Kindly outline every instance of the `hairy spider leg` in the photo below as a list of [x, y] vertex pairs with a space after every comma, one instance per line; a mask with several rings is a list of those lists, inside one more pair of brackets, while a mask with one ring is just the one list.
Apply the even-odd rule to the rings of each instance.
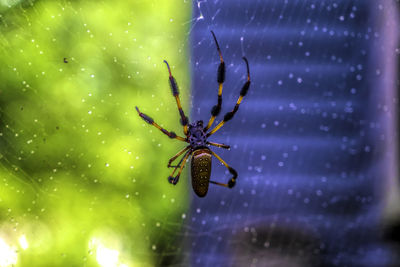
[[169, 168], [173, 167], [177, 167], [179, 165], [175, 166], [172, 166], [171, 163], [176, 160], [176, 159], [190, 148], [190, 145], [184, 148], [180, 151], [174, 156], [169, 160], [168, 165], [167, 167]]
[[212, 33], [219, 55], [220, 59], [220, 63], [218, 68], [217, 81], [219, 84], [218, 96], [217, 105], [213, 106], [211, 110], [211, 117], [207, 125], [204, 129], [204, 131], [207, 131], [212, 125], [216, 117], [220, 113], [222, 104], [222, 96], [223, 84], [225, 80], [225, 65], [219, 45], [215, 35], [213, 31], [210, 32]]
[[136, 109], [139, 115], [143, 120], [149, 124], [153, 125], [166, 135], [172, 139], [176, 139], [181, 141], [188, 142], [186, 139], [180, 136], [177, 136], [175, 132], [172, 131], [170, 132], [166, 130], [156, 123], [155, 123], [153, 119], [147, 115], [141, 112], [140, 111], [138, 107], [136, 105]]
[[210, 150], [213, 155], [227, 168], [232, 175], [233, 176], [229, 179], [227, 184], [217, 182], [213, 181], [210, 180], [210, 184], [211, 183], [222, 186], [226, 187], [231, 188], [235, 186], [236, 180], [238, 174], [237, 174], [236, 170], [231, 167], [220, 157], [214, 152]]
[[244, 56], [243, 59], [245, 61], [247, 69], [247, 80], [243, 86], [240, 92], [240, 95], [232, 111], [228, 112], [224, 115], [224, 119], [208, 133], [207, 132], [207, 137], [211, 136], [213, 134], [223, 126], [227, 121], [231, 120], [239, 108], [239, 106], [241, 103], [244, 96], [246, 95], [251, 83], [250, 78], [250, 74], [248, 60]]
[[212, 142], [208, 142], [207, 140], [206, 144], [214, 146], [221, 148], [228, 149], [230, 149], [230, 146], [229, 145], [221, 144]]
[[180, 121], [184, 129], [184, 133], [187, 137], [188, 133], [188, 117], [186, 117], [182, 108], [179, 96], [179, 89], [175, 79], [172, 75], [169, 64], [168, 63], [165, 59], [164, 62], [167, 66], [169, 74], [169, 82], [173, 96], [175, 97], [179, 113], [181, 117], [181, 119]]
[[190, 150], [186, 152], [182, 158], [181, 158], [176, 166], [172, 166], [174, 167], [174, 169], [169, 178], [169, 180], [171, 176], [172, 177], [178, 168], [180, 168], [183, 161], [187, 155], [191, 153], [191, 150]]
[[[180, 176], [183, 169], [187, 162], [188, 157], [192, 154], [193, 150], [190, 150], [186, 152], [186, 154], [182, 158], [171, 174], [168, 178], [168, 180], [171, 184], [175, 185], [178, 183], [179, 179]], [[174, 178], [173, 176], [176, 171], [179, 167], [181, 167], [180, 168], [177, 175]]]

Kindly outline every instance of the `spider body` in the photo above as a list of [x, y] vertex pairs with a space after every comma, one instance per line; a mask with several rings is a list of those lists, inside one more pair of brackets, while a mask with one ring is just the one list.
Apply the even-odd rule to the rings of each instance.
[[209, 185], [211, 173], [212, 154], [210, 149], [205, 147], [203, 148], [194, 149], [191, 161], [191, 167], [192, 187], [197, 196], [204, 197], [207, 193]]
[[[183, 131], [186, 137], [182, 137], [171, 131], [168, 131], [160, 126], [150, 117], [142, 112], [136, 107], [138, 114], [145, 122], [154, 126], [172, 139], [176, 139], [189, 144], [168, 161], [168, 168], [174, 168], [172, 174], [168, 177], [168, 181], [175, 186], [178, 183], [180, 175], [186, 163], [191, 155], [191, 167], [192, 187], [197, 196], [202, 197], [206, 196], [208, 189], [210, 183], [230, 188], [233, 188], [236, 182], [237, 172], [208, 147], [213, 146], [226, 149], [231, 148], [227, 145], [207, 141], [208, 138], [222, 127], [225, 123], [233, 118], [239, 107], [250, 86], [250, 74], [248, 60], [244, 56], [243, 59], [246, 63], [247, 73], [247, 80], [240, 91], [240, 95], [232, 111], [226, 113], [222, 121], [209, 131], [216, 117], [220, 112], [222, 104], [222, 90], [225, 77], [225, 65], [220, 48], [214, 33], [211, 30], [220, 58], [220, 64], [218, 68], [217, 79], [219, 86], [217, 104], [211, 108], [211, 116], [205, 128], [202, 119], [189, 124], [188, 119], [185, 115], [180, 103], [178, 86], [172, 74], [168, 63], [164, 60], [167, 66], [169, 74], [169, 81], [172, 94], [175, 98], [180, 116], [180, 121], [183, 127]], [[211, 180], [211, 168], [213, 156], [217, 158], [229, 171], [232, 176], [227, 183], [222, 183]], [[183, 154], [177, 165], [170, 164]]]

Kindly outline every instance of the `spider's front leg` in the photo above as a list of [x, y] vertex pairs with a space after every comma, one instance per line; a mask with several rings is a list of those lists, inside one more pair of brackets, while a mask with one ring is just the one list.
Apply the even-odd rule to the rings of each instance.
[[180, 102], [179, 93], [179, 89], [175, 79], [172, 75], [170, 67], [167, 61], [165, 59], [164, 62], [167, 66], [169, 74], [169, 81], [172, 93], [176, 100], [177, 105], [179, 113], [181, 117], [181, 119], [180, 121], [184, 129], [184, 133], [187, 137], [188, 133], [188, 117], [186, 117], [183, 110]]
[[138, 114], [143, 120], [149, 124], [154, 126], [158, 129], [163, 133], [172, 139], [176, 139], [181, 141], [188, 142], [186, 139], [180, 136], [177, 136], [175, 132], [172, 131], [170, 132], [166, 130], [156, 123], [155, 123], [153, 119], [147, 115], [141, 112], [140, 111], [138, 107], [136, 107]]
[[219, 55], [220, 59], [220, 63], [218, 69], [217, 77], [217, 81], [219, 85], [218, 96], [217, 103], [211, 110], [211, 117], [207, 125], [204, 129], [204, 131], [207, 131], [212, 125], [216, 117], [220, 113], [222, 104], [222, 96], [223, 84], [225, 80], [225, 65], [219, 45], [215, 35], [213, 31], [210, 32], [212, 33]]
[[213, 134], [218, 130], [228, 121], [232, 119], [239, 108], [244, 96], [246, 95], [250, 86], [251, 81], [250, 80], [250, 73], [248, 61], [244, 56], [243, 59], [245, 61], [247, 69], [247, 80], [243, 86], [240, 92], [240, 95], [232, 111], [226, 113], [224, 116], [223, 120], [208, 133], [207, 132], [207, 137], [208, 137]]

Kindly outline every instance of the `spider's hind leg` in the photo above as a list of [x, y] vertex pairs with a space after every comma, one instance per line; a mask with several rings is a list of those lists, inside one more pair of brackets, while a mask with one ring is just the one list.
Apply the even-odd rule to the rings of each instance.
[[[187, 162], [187, 160], [192, 153], [193, 151], [191, 150], [190, 149], [180, 161], [171, 174], [168, 178], [168, 180], [171, 184], [175, 185], [178, 183], [179, 179], [180, 176], [183, 169]], [[180, 168], [177, 175], [174, 178], [174, 173], [176, 172], [178, 168]]]
[[167, 167], [170, 168], [174, 167], [174, 168], [179, 166], [179, 164], [176, 166], [172, 166], [171, 163], [176, 160], [176, 159], [190, 148], [190, 145], [184, 148], [180, 151], [174, 156], [169, 160], [168, 165]]
[[235, 169], [234, 169], [227, 164], [222, 158], [218, 156], [215, 152], [211, 151], [212, 154], [227, 168], [232, 175], [232, 177], [230, 178], [226, 184], [213, 181], [210, 181], [210, 183], [211, 183], [222, 186], [230, 188], [232, 188], [234, 187], [236, 183], [236, 179], [238, 175]]
[[210, 142], [207, 141], [206, 144], [214, 146], [221, 148], [228, 149], [229, 151], [230, 147], [231, 146], [227, 145], [218, 143]]

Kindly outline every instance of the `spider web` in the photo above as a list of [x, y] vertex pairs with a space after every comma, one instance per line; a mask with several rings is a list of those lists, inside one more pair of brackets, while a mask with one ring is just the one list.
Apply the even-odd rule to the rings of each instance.
[[[399, 262], [392, 246], [381, 238], [381, 226], [385, 221], [385, 214], [395, 214], [388, 203], [396, 203], [397, 173], [396, 142], [397, 95], [393, 92], [398, 26], [392, 1], [339, 0], [335, 1], [289, 0], [169, 1], [1, 1], [1, 56], [2, 60], [0, 98], [0, 184], [0, 265], [109, 266], [377, 266], [394, 265]], [[242, 55], [249, 59], [252, 84], [235, 117], [209, 140], [230, 145], [230, 150], [212, 149], [240, 174], [234, 190], [211, 185], [205, 199], [196, 198], [190, 187], [189, 167], [177, 186], [167, 184], [166, 162], [180, 147], [140, 120], [134, 108], [135, 104], [169, 130], [180, 131], [175, 103], [167, 87], [167, 72], [161, 60], [167, 59], [180, 86], [182, 104], [192, 120], [208, 120], [212, 106], [216, 104], [218, 85], [216, 81], [219, 58], [210, 30], [214, 31], [221, 47], [227, 70], [224, 86], [222, 111], [214, 125], [234, 106], [247, 74]], [[211, 179], [226, 183], [231, 175], [214, 157]], [[190, 93], [186, 67], [189, 60], [192, 82]], [[180, 12], [192, 4], [192, 18]]]

